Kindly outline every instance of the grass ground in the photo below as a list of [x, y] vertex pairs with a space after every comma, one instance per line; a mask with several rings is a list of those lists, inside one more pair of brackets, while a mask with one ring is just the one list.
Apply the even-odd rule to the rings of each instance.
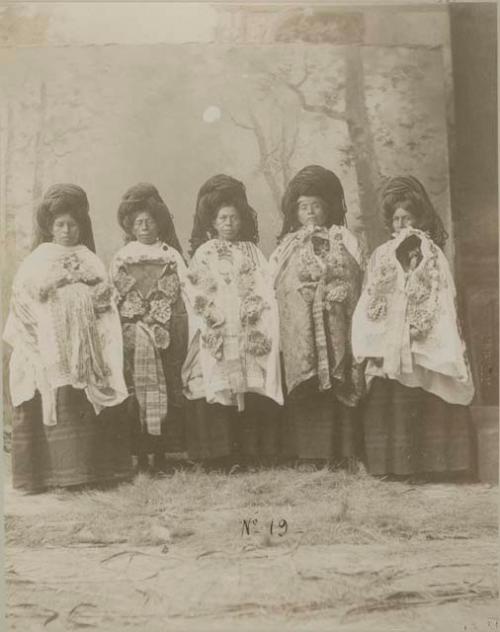
[[[6, 491], [6, 535], [11, 629], [27, 629], [37, 621], [44, 629], [65, 630], [85, 625], [104, 630], [237, 629], [370, 630], [405, 629], [426, 630], [465, 629], [460, 621], [481, 623], [480, 631], [496, 623], [497, 489], [482, 485], [411, 485], [374, 479], [362, 473], [322, 470], [306, 472], [285, 468], [230, 474], [179, 471], [165, 478], [136, 477], [133, 482], [110, 490], [55, 493], [28, 497]], [[446, 628], [441, 624], [455, 620], [460, 627]]]

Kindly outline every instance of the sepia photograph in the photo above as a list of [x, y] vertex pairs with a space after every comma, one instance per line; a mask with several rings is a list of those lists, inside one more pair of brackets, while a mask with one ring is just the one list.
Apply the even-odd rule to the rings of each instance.
[[4, 630], [64, 632], [81, 629], [111, 632], [500, 632], [498, 589], [499, 349], [497, 2], [418, 0], [189, 2], [0, 2], [0, 180], [4, 566]]

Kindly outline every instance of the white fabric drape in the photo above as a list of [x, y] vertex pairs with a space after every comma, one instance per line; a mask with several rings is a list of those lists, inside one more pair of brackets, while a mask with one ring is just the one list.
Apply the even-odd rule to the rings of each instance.
[[57, 388], [66, 385], [83, 390], [97, 413], [105, 407], [116, 405], [125, 400], [128, 395], [123, 376], [122, 339], [119, 317], [111, 296], [111, 290], [104, 267], [96, 255], [83, 245], [67, 247], [52, 243], [44, 243], [37, 247], [23, 262], [14, 279], [10, 308], [3, 338], [13, 349], [10, 361], [10, 389], [13, 405], [17, 406], [33, 398], [37, 389], [41, 393], [44, 424], [56, 425], [55, 394]]
[[[366, 283], [353, 317], [352, 330], [352, 342], [354, 355], [360, 361], [368, 358], [366, 373], [368, 385], [375, 376], [388, 377], [410, 387], [420, 387], [450, 403], [469, 405], [474, 395], [474, 388], [466, 355], [465, 345], [460, 335], [455, 304], [456, 291], [448, 263], [442, 251], [421, 231], [409, 228], [375, 250], [368, 263]], [[396, 256], [396, 249], [411, 235], [416, 235], [420, 240], [421, 261], [414, 270], [405, 271]], [[421, 322], [425, 331], [419, 335], [414, 335]]]
[[[184, 392], [188, 399], [206, 398], [207, 402], [225, 405], [236, 405], [242, 411], [244, 392], [253, 392], [268, 396], [279, 404], [283, 403], [279, 354], [279, 331], [278, 312], [267, 261], [259, 249], [251, 242], [221, 242], [217, 240], [210, 240], [198, 248], [189, 266], [186, 287], [188, 298], [187, 305], [190, 323], [190, 340], [187, 357], [183, 369]], [[251, 353], [246, 348], [254, 328], [245, 323], [245, 301], [241, 291], [241, 282], [252, 284], [252, 300], [262, 301], [263, 308], [256, 324], [260, 341], [267, 340], [269, 345], [268, 353]], [[207, 320], [200, 312], [199, 301], [210, 302], [210, 315]], [[220, 248], [225, 249], [227, 255], [221, 256]], [[217, 321], [212, 328], [210, 318]]]

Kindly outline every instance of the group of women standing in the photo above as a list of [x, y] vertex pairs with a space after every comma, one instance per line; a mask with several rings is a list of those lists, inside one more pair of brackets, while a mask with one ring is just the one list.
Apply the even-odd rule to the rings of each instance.
[[257, 214], [248, 202], [244, 184], [226, 174], [212, 177], [199, 190], [192, 232], [189, 265], [183, 257], [170, 212], [153, 184], [139, 184], [126, 191], [117, 212], [127, 243], [114, 255], [108, 274], [96, 256], [86, 193], [74, 184], [55, 185], [48, 190], [37, 212], [38, 244], [16, 273], [4, 339], [11, 345], [10, 378], [14, 415], [12, 434], [13, 485], [27, 491], [126, 479], [133, 475], [131, 453], [136, 455], [139, 469], [165, 471], [165, 452], [187, 451], [191, 460], [214, 468], [292, 461], [345, 464], [363, 460], [370, 474], [410, 475], [448, 472], [471, 474], [475, 460], [468, 407], [474, 392], [456, 311], [454, 283], [442, 247], [447, 235], [422, 185], [413, 177], [393, 177], [382, 191], [382, 208], [391, 239], [374, 251], [366, 266], [355, 236], [346, 228], [346, 207], [341, 182], [333, 172], [314, 164], [301, 170], [290, 182], [282, 200], [283, 229], [269, 262], [258, 248]]

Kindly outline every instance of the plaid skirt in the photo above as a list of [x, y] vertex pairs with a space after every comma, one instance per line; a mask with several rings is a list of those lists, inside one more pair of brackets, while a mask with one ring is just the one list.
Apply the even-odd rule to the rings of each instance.
[[313, 378], [298, 386], [286, 399], [285, 412], [285, 420], [282, 432], [286, 433], [283, 442], [289, 455], [300, 459], [339, 462], [346, 458], [360, 456], [360, 430], [359, 409], [348, 407], [337, 400], [333, 390], [319, 391], [317, 378]]
[[397, 381], [378, 377], [373, 380], [364, 406], [363, 419], [366, 465], [369, 473], [377, 475], [423, 475], [437, 473], [463, 472], [473, 476], [475, 469], [474, 447], [475, 442], [469, 408], [465, 406], [450, 404], [440, 398], [421, 389], [404, 386]]
[[[127, 406], [132, 432], [132, 453], [137, 456], [148, 454], [180, 453], [186, 450], [185, 402], [182, 390], [182, 367], [187, 351], [188, 328], [186, 310], [183, 302], [181, 298], [174, 304], [170, 324], [170, 332], [171, 340], [168, 349], [160, 352], [167, 390], [168, 412], [161, 420], [161, 435], [150, 435], [145, 428], [141, 426], [138, 403], [134, 396], [130, 398]], [[130, 368], [130, 362], [125, 361], [125, 378], [129, 385], [133, 387], [133, 372]]]
[[104, 409], [97, 417], [84, 392], [65, 385], [56, 390], [57, 425], [45, 426], [42, 420], [41, 398], [38, 391], [33, 399], [14, 408], [12, 431], [12, 463], [13, 487], [31, 492], [41, 491], [47, 488], [72, 486], [125, 480], [132, 477], [132, 461], [130, 453], [130, 429], [124, 403], [114, 407]]

